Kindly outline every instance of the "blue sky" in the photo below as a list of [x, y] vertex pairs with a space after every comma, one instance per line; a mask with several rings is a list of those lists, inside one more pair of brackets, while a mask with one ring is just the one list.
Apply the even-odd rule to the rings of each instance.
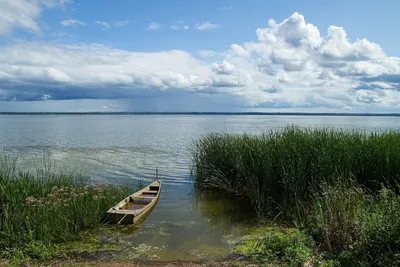
[[151, 1], [116, 0], [112, 1], [44, 0], [0, 0], [0, 111], [234, 111], [291, 111], [398, 112], [400, 105], [400, 35], [396, 34], [400, 19], [400, 2], [395, 0], [381, 1], [271, 1], [251, 0]]
[[[108, 45], [114, 47], [138, 51], [156, 51], [182, 49], [192, 53], [198, 50], [224, 50], [233, 43], [242, 43], [256, 40], [255, 29], [266, 26], [268, 20], [272, 18], [278, 21], [284, 20], [295, 12], [301, 13], [311, 23], [317, 26], [324, 33], [331, 24], [344, 27], [351, 39], [366, 38], [371, 41], [378, 42], [387, 53], [394, 56], [400, 56], [400, 52], [398, 48], [400, 41], [400, 35], [392, 35], [400, 24], [400, 17], [397, 12], [400, 8], [400, 2], [395, 0], [381, 1], [339, 0], [335, 1], [308, 0], [304, 1], [271, 1], [259, 0], [241, 1], [196, 0], [192, 1], [184, 0], [176, 0], [168, 1], [162, 0], [134, 1], [130, 0], [100, 1], [91, 0], [75, 1], [62, 8], [45, 10], [40, 20], [46, 35], [40, 38], [51, 41], [59, 39], [65, 43], [94, 42]], [[111, 25], [117, 21], [130, 21], [125, 27], [113, 27], [115, 30], [103, 30], [95, 21], [105, 21]], [[199, 32], [195, 30], [195, 25], [208, 22], [219, 25], [219, 30]], [[67, 28], [59, 23], [70, 18], [77, 19], [87, 23], [87, 27], [76, 26]], [[170, 25], [179, 25], [179, 22], [192, 28], [187, 31], [171, 30]], [[147, 25], [153, 22], [160, 23], [160, 29], [156, 31], [146, 31]], [[66, 33], [72, 35], [64, 38], [55, 38], [51, 34]], [[37, 36], [22, 34], [24, 38], [38, 39]]]

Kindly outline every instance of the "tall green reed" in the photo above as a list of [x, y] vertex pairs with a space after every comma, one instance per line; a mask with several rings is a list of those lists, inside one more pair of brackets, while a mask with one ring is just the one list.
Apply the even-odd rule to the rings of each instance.
[[322, 192], [321, 185], [331, 185], [340, 184], [344, 186], [352, 184], [352, 180], [374, 192], [382, 185], [391, 186], [399, 180], [400, 170], [400, 133], [392, 131], [367, 133], [363, 132], [328, 129], [308, 129], [291, 126], [279, 131], [269, 131], [260, 135], [238, 134], [211, 134], [194, 141], [191, 147], [192, 159], [192, 171], [195, 177], [196, 185], [200, 188], [216, 188], [246, 197], [251, 201], [259, 217], [282, 215], [293, 218], [301, 218], [306, 210], [307, 203], [315, 198], [315, 192]]

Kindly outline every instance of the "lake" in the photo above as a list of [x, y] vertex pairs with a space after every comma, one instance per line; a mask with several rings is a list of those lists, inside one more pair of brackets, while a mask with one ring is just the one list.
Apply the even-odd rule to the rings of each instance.
[[[197, 196], [193, 190], [193, 183], [190, 173], [190, 143], [198, 138], [212, 132], [227, 133], [250, 133], [255, 134], [289, 125], [297, 125], [307, 127], [331, 127], [351, 130], [376, 131], [391, 129], [400, 129], [400, 117], [348, 116], [299, 116], [229, 115], [33, 115], [0, 115], [0, 152], [5, 155], [18, 156], [18, 164], [22, 169], [34, 170], [35, 159], [45, 155], [61, 169], [65, 171], [77, 170], [90, 174], [93, 180], [110, 183], [133, 183], [140, 181], [147, 183], [154, 180], [155, 169], [158, 168], [163, 187], [160, 200], [155, 208], [140, 227], [102, 228], [97, 233], [105, 243], [121, 244], [125, 247], [124, 252], [135, 251], [127, 257], [136, 258], [166, 260], [185, 260], [214, 259], [226, 256], [229, 252], [229, 244], [249, 231], [254, 225], [254, 221], [243, 219], [239, 212], [232, 210], [232, 202], [218, 196]], [[102, 257], [114, 256], [103, 252]]]

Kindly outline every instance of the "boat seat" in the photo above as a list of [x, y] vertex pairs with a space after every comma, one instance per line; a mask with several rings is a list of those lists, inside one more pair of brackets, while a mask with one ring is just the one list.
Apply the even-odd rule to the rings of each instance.
[[142, 194], [157, 194], [158, 192], [159, 191], [150, 190], [148, 191], [143, 191]]
[[158, 191], [159, 190], [159, 186], [150, 186], [150, 190], [153, 191]]
[[154, 197], [150, 196], [135, 196], [132, 198], [137, 198], [150, 199], [154, 199]]

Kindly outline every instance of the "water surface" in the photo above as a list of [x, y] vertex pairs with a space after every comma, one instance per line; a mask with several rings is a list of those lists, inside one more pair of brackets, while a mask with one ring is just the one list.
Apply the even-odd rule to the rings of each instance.
[[193, 193], [193, 182], [190, 175], [190, 157], [189, 148], [192, 141], [211, 132], [228, 133], [251, 133], [255, 134], [293, 124], [308, 127], [331, 127], [352, 130], [377, 131], [389, 129], [400, 129], [400, 117], [359, 117], [295, 116], [219, 115], [65, 115], [30, 116], [2, 115], [0, 119], [0, 153], [17, 156], [19, 165], [26, 169], [34, 168], [33, 158], [49, 153], [52, 160], [61, 168], [82, 170], [89, 173], [94, 180], [111, 183], [132, 183], [136, 181], [150, 182], [154, 180], [155, 167], [159, 169], [159, 173], [164, 185], [160, 200], [155, 208], [140, 227], [127, 227], [107, 229], [101, 236], [104, 242], [123, 245], [125, 249], [133, 253], [122, 253], [132, 258], [136, 257], [164, 260], [183, 260], [212, 259], [226, 256], [229, 252], [229, 243], [236, 238], [247, 233], [255, 222], [243, 220], [247, 217], [232, 209], [231, 201], [215, 196], [204, 196], [200, 197]]

